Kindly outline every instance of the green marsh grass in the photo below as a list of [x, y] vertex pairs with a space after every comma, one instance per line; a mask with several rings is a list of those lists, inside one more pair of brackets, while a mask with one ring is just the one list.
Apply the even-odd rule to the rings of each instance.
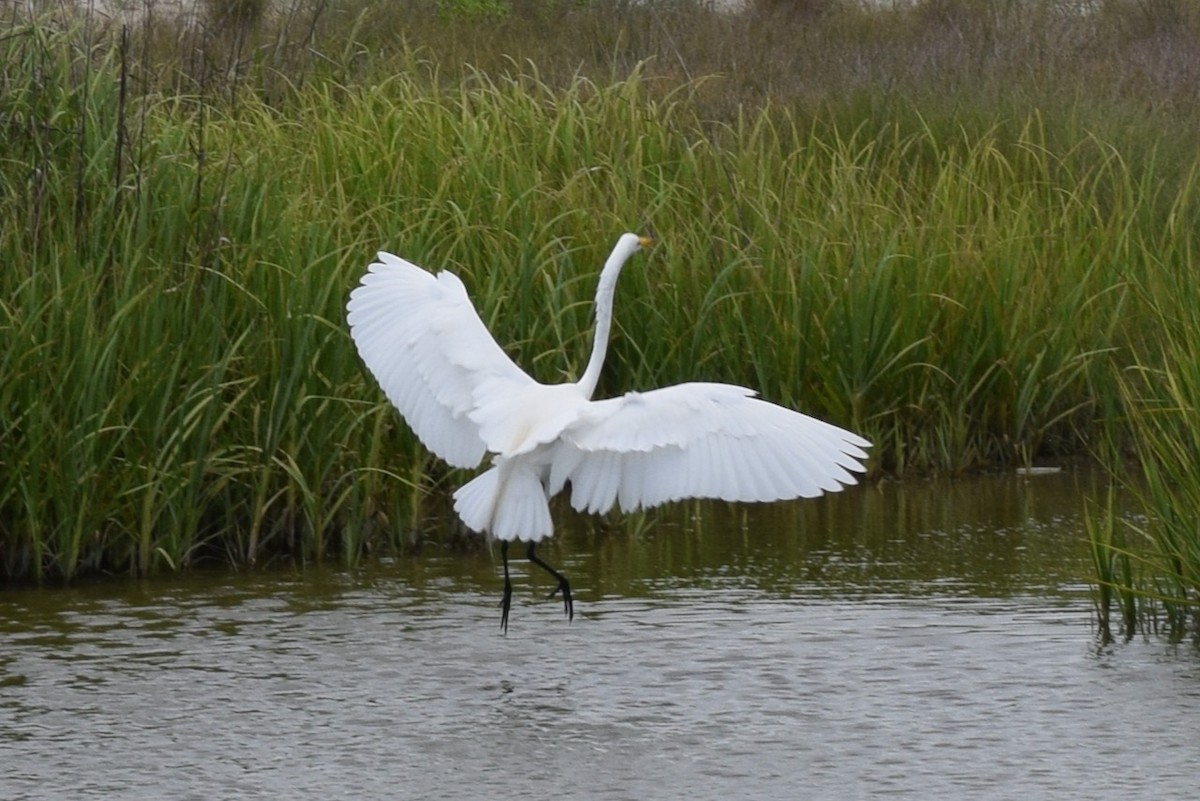
[[[1200, 315], [1191, 274], [1160, 269], [1146, 274], [1139, 287], [1151, 316], [1145, 341], [1137, 348], [1135, 361], [1120, 372], [1118, 382], [1130, 423], [1135, 460], [1132, 464], [1112, 460], [1114, 473], [1138, 496], [1143, 514], [1137, 521], [1124, 521], [1129, 536], [1116, 543], [1106, 534], [1089, 531], [1098, 562], [1126, 565], [1117, 575], [1100, 574], [1109, 592], [1122, 598], [1123, 628], [1127, 635], [1149, 624], [1159, 625], [1175, 636], [1200, 631], [1200, 481], [1195, 459], [1200, 447]], [[1195, 244], [1189, 236], [1178, 239], [1181, 257], [1190, 260]], [[1199, 189], [1194, 175], [1188, 186], [1192, 194]]]
[[[1139, 614], [1134, 575], [1137, 554], [1127, 547], [1128, 521], [1118, 518], [1114, 505], [1115, 491], [1111, 486], [1103, 508], [1090, 507], [1086, 510], [1084, 519], [1095, 576], [1095, 603], [1099, 628], [1103, 640], [1111, 642], [1114, 638], [1114, 630], [1130, 636], [1138, 629]], [[1118, 616], [1114, 624], [1113, 609], [1115, 605]]]
[[[1079, 455], [1103, 440], [1123, 449], [1131, 396], [1114, 377], [1133, 364], [1156, 376], [1167, 356], [1141, 347], [1158, 324], [1147, 298], [1180, 291], [1191, 264], [1190, 233], [1200, 221], [1191, 163], [1156, 126], [1092, 130], [1089, 100], [1058, 107], [980, 104], [957, 109], [860, 89], [839, 102], [754, 92], [727, 76], [701, 76], [681, 29], [666, 48], [661, 17], [630, 7], [641, 45], [604, 45], [594, 75], [489, 55], [486, 26], [470, 21], [452, 30], [495, 67], [465, 70], [383, 34], [369, 6], [338, 30], [355, 35], [322, 52], [331, 17], [248, 20], [238, 29], [91, 26], [54, 19], [14, 21], [0, 40], [5, 151], [0, 157], [0, 238], [10, 265], [0, 276], [0, 404], [0, 559], [6, 576], [37, 578], [182, 569], [204, 559], [256, 565], [275, 559], [346, 561], [406, 547], [419, 536], [423, 498], [462, 480], [423, 452], [361, 368], [344, 327], [344, 300], [377, 248], [462, 275], [496, 338], [541, 381], [575, 378], [590, 347], [592, 294], [598, 267], [619, 231], [650, 230], [661, 243], [623, 276], [604, 394], [698, 378], [755, 385], [767, 397], [860, 431], [876, 442], [874, 474], [951, 473]], [[432, 37], [438, 28], [426, 19], [413, 29]], [[837, 25], [868, 25], [851, 15]]]

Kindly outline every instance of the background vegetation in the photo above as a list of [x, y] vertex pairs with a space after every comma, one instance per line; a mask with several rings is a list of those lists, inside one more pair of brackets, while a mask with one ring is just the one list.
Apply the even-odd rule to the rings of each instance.
[[753, 3], [733, 14], [700, 3], [546, 0], [401, 2], [211, 0], [182, 8], [160, 3], [4, 3], [0, 30], [0, 336], [0, 571], [11, 578], [178, 569], [205, 558], [252, 564], [277, 557], [350, 560], [409, 542], [428, 488], [457, 480], [424, 455], [361, 369], [344, 328], [343, 301], [376, 248], [462, 274], [498, 339], [541, 380], [573, 377], [587, 353], [595, 271], [619, 231], [652, 230], [662, 244], [622, 279], [616, 344], [602, 392], [697, 378], [738, 382], [871, 437], [875, 474], [948, 473], [1079, 456], [1148, 472], [1148, 525], [1138, 530], [1098, 517], [1093, 552], [1116, 597], [1149, 586], [1175, 610], [1197, 602], [1199, 482], [1192, 473], [1200, 379], [1193, 252], [1200, 217], [1195, 140], [1200, 72], [1200, 15], [1185, 1], [934, 0], [869, 8], [835, 0]]

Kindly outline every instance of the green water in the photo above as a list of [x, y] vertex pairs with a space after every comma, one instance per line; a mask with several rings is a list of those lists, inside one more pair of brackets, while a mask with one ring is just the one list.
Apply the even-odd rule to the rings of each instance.
[[100, 582], [72, 588], [0, 592], [0, 799], [496, 798], [545, 797], [620, 799], [951, 797], [1194, 798], [1196, 743], [1200, 734], [1200, 659], [1192, 648], [1149, 638], [1102, 646], [1094, 628], [1080, 515], [1084, 494], [1100, 492], [1094, 478], [1069, 472], [1056, 476], [874, 485], [817, 501], [762, 507], [683, 505], [638, 518], [601, 522], [560, 514], [564, 529], [542, 554], [568, 574], [576, 589], [576, 619], [568, 624], [549, 578], [514, 559], [515, 595], [509, 636], [499, 634], [499, 564], [489, 550], [430, 545], [415, 556], [353, 570], [290, 570], [259, 574], [208, 573], [150, 582]]

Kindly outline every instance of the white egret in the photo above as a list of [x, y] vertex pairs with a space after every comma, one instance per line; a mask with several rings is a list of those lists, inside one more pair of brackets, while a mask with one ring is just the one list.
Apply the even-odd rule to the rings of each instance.
[[352, 292], [347, 309], [351, 335], [366, 366], [424, 445], [451, 465], [462, 468], [477, 467], [488, 452], [493, 466], [454, 492], [454, 510], [469, 528], [500, 541], [505, 575], [501, 625], [506, 632], [513, 591], [508, 570], [508, 545], [515, 540], [528, 543], [527, 558], [557, 579], [566, 612], [573, 620], [573, 600], [568, 579], [537, 556], [536, 545], [553, 533], [548, 500], [569, 485], [573, 508], [603, 514], [617, 503], [626, 512], [685, 498], [715, 498], [730, 501], [767, 501], [818, 496], [857, 482], [851, 472], [863, 472], [868, 442], [854, 433], [754, 397], [754, 390], [720, 383], [689, 383], [598, 401], [591, 400], [605, 360], [618, 274], [629, 257], [652, 242], [629, 232], [620, 237], [601, 271], [595, 299], [595, 337], [589, 361], [578, 383], [540, 384], [518, 367], [492, 338], [458, 278], [449, 272], [432, 273], [384, 251]]

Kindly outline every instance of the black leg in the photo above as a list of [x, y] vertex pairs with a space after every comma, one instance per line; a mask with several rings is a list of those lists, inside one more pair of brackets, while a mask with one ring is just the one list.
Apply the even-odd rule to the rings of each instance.
[[505, 635], [507, 633], [508, 619], [511, 606], [512, 590], [512, 586], [509, 574], [508, 559], [508, 550], [509, 542], [506, 540], [501, 542], [501, 551], [503, 563], [505, 583], [504, 584], [504, 591], [500, 605], [502, 612], [501, 627]]
[[536, 543], [530, 542], [527, 552], [527, 558], [532, 562], [545, 570], [558, 580], [558, 586], [546, 598], [551, 598], [561, 590], [565, 611], [568, 616], [569, 620], [573, 620], [573, 600], [569, 583], [565, 576], [538, 557], [535, 551]]

